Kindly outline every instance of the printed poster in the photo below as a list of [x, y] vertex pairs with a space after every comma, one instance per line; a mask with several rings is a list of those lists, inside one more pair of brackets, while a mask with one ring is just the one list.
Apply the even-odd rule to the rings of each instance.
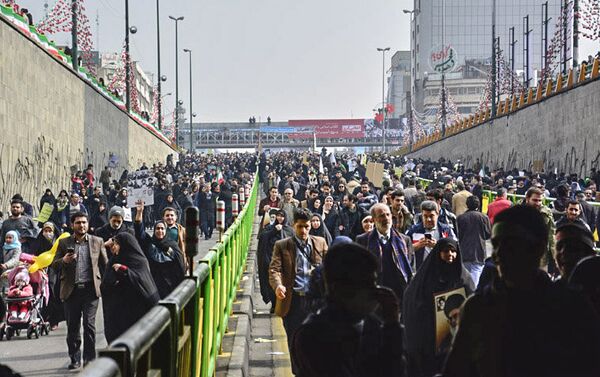
[[447, 353], [451, 344], [458, 327], [458, 319], [461, 305], [466, 299], [466, 293], [464, 287], [445, 292], [434, 294], [434, 305], [435, 315], [436, 335], [435, 350], [437, 354]]
[[141, 171], [133, 172], [128, 174], [128, 191], [127, 206], [131, 208], [135, 207], [137, 201], [142, 200], [146, 206], [154, 204], [154, 185], [156, 182], [156, 178], [152, 175], [150, 170], [139, 170]]

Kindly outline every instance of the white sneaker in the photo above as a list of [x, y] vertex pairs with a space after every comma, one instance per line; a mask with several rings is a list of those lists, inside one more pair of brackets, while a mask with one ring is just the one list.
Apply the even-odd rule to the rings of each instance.
[[16, 319], [17, 317], [17, 313], [16, 311], [12, 311], [11, 314], [11, 318]]
[[21, 321], [22, 320], [25, 318], [26, 314], [26, 312], [21, 312], [18, 317]]

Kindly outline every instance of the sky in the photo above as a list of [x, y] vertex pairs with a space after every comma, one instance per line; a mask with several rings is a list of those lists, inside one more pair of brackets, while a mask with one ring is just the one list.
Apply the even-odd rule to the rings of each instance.
[[[413, 0], [194, 0], [162, 0], [160, 5], [161, 49], [161, 74], [168, 76], [161, 93], [173, 93], [163, 99], [163, 112], [167, 120], [175, 105], [175, 26], [169, 15], [186, 17], [179, 24], [179, 96], [187, 109], [189, 105], [189, 73], [188, 54], [183, 52], [183, 48], [192, 49], [193, 87], [193, 110], [196, 122], [246, 122], [251, 115], [263, 120], [269, 115], [274, 122], [297, 119], [365, 118], [373, 115], [372, 111], [381, 101], [382, 56], [376, 47], [390, 47], [391, 51], [386, 56], [386, 70], [389, 69], [391, 55], [397, 50], [410, 50], [410, 15], [404, 14], [402, 9], [412, 9]], [[95, 45], [98, 39], [100, 52], [119, 52], [124, 40], [125, 0], [85, 0], [86, 12], [90, 20]], [[152, 0], [129, 0], [130, 24], [137, 27], [138, 32], [130, 38], [132, 60], [138, 60], [145, 71], [157, 72], [156, 41], [156, 2]], [[30, 9], [36, 22], [44, 16], [43, 0], [18, 0], [19, 4]], [[583, 40], [581, 55], [582, 59], [599, 46]], [[70, 44], [70, 36], [62, 34], [53, 39], [60, 44]], [[51, 9], [56, 0], [48, 0]], [[96, 27], [96, 14], [101, 27]]]
[[[169, 15], [186, 17], [179, 24], [179, 96], [187, 109], [189, 101], [189, 71], [188, 54], [183, 52], [183, 48], [192, 49], [193, 111], [198, 114], [194, 121], [204, 122], [245, 121], [251, 116], [264, 120], [268, 115], [275, 121], [292, 119], [361, 118], [372, 116], [372, 110], [381, 99], [382, 56], [376, 47], [390, 47], [392, 52], [410, 49], [410, 30], [409, 15], [403, 14], [402, 9], [412, 9], [412, 0], [305, 0], [301, 1], [279, 0], [162, 0], [160, 5], [161, 73], [168, 77], [161, 93], [174, 93], [164, 98], [163, 113], [172, 112], [175, 102], [175, 26]], [[95, 43], [98, 31], [100, 52], [120, 51], [124, 38], [125, 0], [87, 0], [85, 4]], [[130, 25], [135, 25], [139, 31], [130, 37], [132, 60], [138, 60], [145, 71], [156, 72], [156, 2], [152, 0], [129, 0]], [[18, 0], [19, 4], [28, 7], [36, 22], [44, 16], [43, 0]], [[54, 37], [57, 43], [70, 45], [70, 35]], [[385, 69], [389, 69], [391, 54], [387, 53]], [[100, 27], [96, 30], [95, 15], [99, 15]], [[55, 0], [49, 0], [50, 9]]]

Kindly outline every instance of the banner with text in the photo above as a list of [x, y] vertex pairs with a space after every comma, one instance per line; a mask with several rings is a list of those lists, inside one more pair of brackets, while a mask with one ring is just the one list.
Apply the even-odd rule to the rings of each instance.
[[312, 138], [314, 133], [318, 139], [341, 138], [365, 138], [364, 125], [364, 119], [331, 119], [329, 120], [289, 120], [288, 123], [291, 132], [288, 137], [291, 139], [301, 139]]

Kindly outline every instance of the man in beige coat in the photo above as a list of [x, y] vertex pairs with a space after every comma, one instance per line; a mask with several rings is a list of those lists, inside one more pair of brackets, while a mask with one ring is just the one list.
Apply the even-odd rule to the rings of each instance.
[[[307, 307], [306, 294], [308, 292], [310, 275], [315, 266], [320, 265], [327, 250], [327, 244], [324, 238], [309, 235], [311, 214], [309, 210], [300, 208], [294, 212], [293, 225], [295, 235], [276, 242], [274, 246], [272, 258], [269, 268], [269, 281], [276, 294], [275, 314], [282, 317], [287, 336], [289, 346], [295, 331], [302, 323], [310, 313]], [[296, 366], [292, 364], [293, 372]]]
[[465, 189], [465, 185], [464, 185], [463, 181], [457, 181], [456, 185], [458, 192], [452, 196], [452, 206], [453, 212], [457, 217], [462, 214], [466, 212], [468, 208], [466, 204], [466, 201], [468, 197], [472, 196], [472, 193]]

